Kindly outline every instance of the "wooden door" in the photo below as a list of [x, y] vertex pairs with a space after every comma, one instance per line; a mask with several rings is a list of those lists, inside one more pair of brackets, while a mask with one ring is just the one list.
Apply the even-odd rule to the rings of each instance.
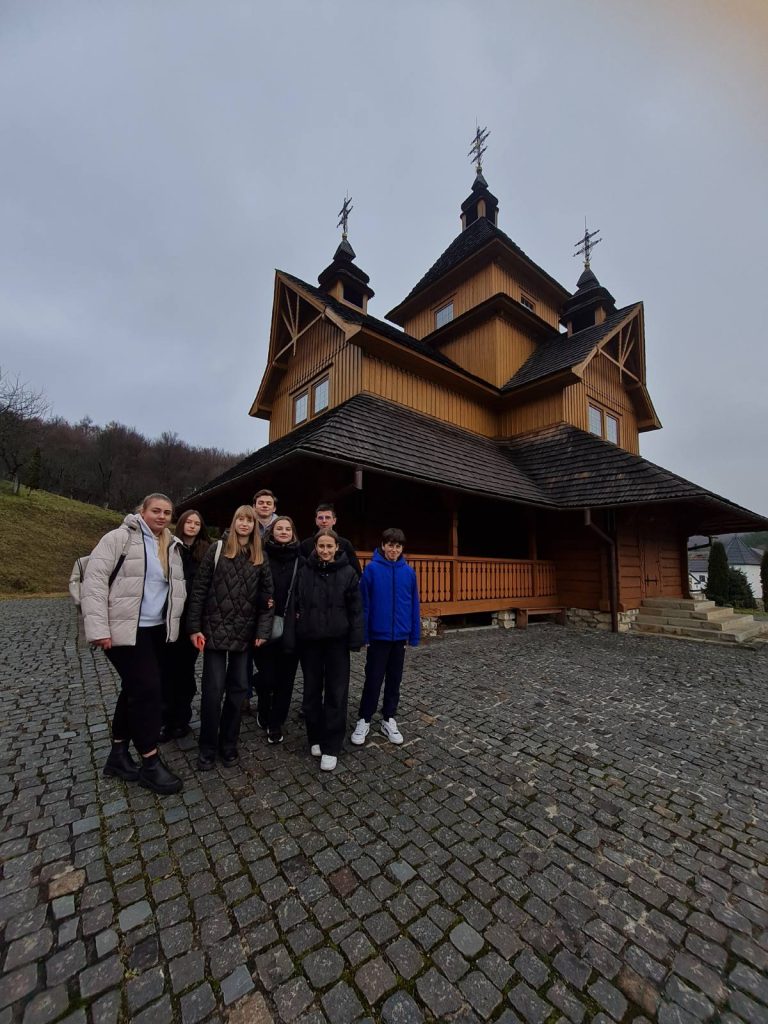
[[646, 526], [640, 527], [640, 548], [641, 588], [642, 598], [664, 596], [661, 550], [661, 541], [657, 532]]

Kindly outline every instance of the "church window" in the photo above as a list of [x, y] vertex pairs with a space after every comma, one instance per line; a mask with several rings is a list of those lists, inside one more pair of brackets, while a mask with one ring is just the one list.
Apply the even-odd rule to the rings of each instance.
[[605, 414], [605, 436], [608, 441], [614, 444], [619, 444], [619, 422], [617, 418], [607, 413]]
[[329, 402], [329, 379], [327, 376], [315, 384], [312, 391], [313, 397], [313, 416], [328, 408]]
[[454, 309], [452, 301], [435, 310], [435, 329], [439, 328], [453, 320], [454, 316]]
[[306, 390], [294, 398], [294, 425], [297, 425], [307, 420], [308, 416], [308, 392]]
[[520, 300], [522, 306], [530, 311], [535, 312], [535, 303], [523, 293]]
[[589, 404], [589, 431], [599, 437], [603, 437], [603, 417], [602, 410], [596, 406]]

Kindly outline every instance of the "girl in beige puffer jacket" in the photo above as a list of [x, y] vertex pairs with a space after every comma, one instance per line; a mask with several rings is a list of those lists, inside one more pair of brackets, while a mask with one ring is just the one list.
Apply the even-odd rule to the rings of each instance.
[[[146, 496], [137, 515], [127, 515], [121, 527], [105, 535], [94, 550], [87, 565], [82, 588], [82, 608], [86, 638], [95, 647], [101, 647], [119, 674], [122, 685], [112, 721], [112, 746], [103, 774], [134, 782], [160, 793], [178, 792], [184, 783], [161, 762], [157, 747], [160, 738], [163, 676], [168, 670], [168, 642], [176, 639], [186, 595], [183, 567], [178, 543], [167, 528], [174, 510], [168, 497], [157, 493]], [[141, 756], [140, 766], [134, 762], [127, 748], [131, 740]], [[110, 586], [110, 577], [118, 570]]]

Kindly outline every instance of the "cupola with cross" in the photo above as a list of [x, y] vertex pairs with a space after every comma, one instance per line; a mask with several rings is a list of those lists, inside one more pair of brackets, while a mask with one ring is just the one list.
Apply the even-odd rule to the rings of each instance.
[[616, 311], [615, 299], [608, 290], [602, 286], [590, 266], [591, 251], [603, 240], [598, 237], [599, 229], [589, 232], [585, 219], [585, 228], [583, 237], [576, 243], [574, 256], [584, 255], [584, 269], [577, 282], [577, 290], [563, 305], [560, 319], [569, 336], [584, 329], [603, 322]]
[[333, 261], [318, 275], [318, 283], [323, 291], [340, 301], [363, 313], [367, 312], [368, 299], [374, 296], [374, 292], [369, 286], [369, 276], [353, 262], [356, 255], [348, 239], [348, 220], [352, 209], [351, 198], [346, 196], [340, 212], [337, 227], [342, 227], [342, 239], [334, 254]]

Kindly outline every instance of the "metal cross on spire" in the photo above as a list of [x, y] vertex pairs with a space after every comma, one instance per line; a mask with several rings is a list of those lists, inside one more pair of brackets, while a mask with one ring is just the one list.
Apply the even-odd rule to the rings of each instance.
[[592, 249], [603, 240], [596, 237], [599, 233], [599, 229], [589, 232], [587, 228], [587, 221], [585, 216], [585, 225], [584, 236], [574, 244], [576, 250], [573, 254], [574, 258], [579, 255], [584, 255], [584, 268], [589, 270], [590, 264], [590, 257]]
[[341, 209], [338, 215], [339, 219], [336, 227], [342, 227], [342, 239], [346, 241], [348, 232], [348, 222], [349, 216], [353, 208], [351, 204], [351, 197], [347, 196], [346, 195]]
[[471, 147], [467, 155], [472, 158], [478, 175], [482, 173], [482, 157], [487, 148], [486, 142], [490, 132], [486, 127], [480, 128], [478, 124], [476, 131]]

